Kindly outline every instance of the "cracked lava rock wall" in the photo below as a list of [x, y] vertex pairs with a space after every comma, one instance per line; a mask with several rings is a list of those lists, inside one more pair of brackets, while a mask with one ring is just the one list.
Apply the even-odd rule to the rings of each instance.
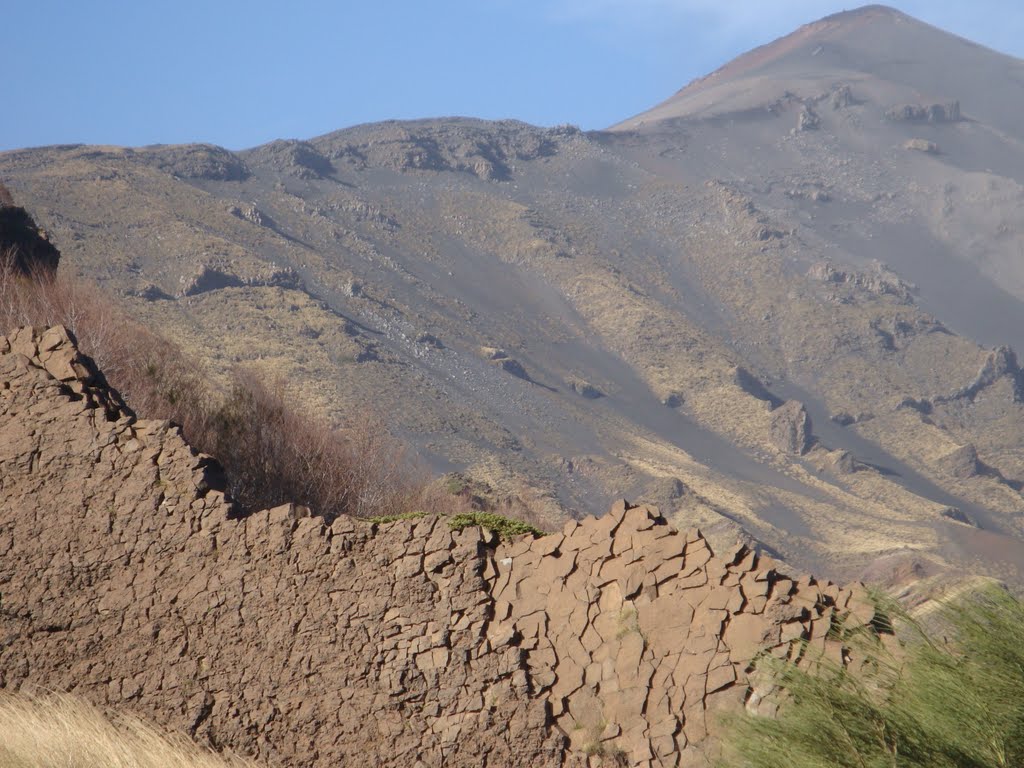
[[189, 447], [175, 426], [130, 416], [63, 328], [19, 330], [0, 340], [0, 689], [33, 686], [73, 691], [99, 704], [124, 709], [218, 747], [227, 747], [286, 766], [682, 766], [703, 763], [718, 709], [742, 706], [771, 710], [770, 684], [762, 691], [750, 669], [759, 651], [789, 658], [813, 650], [845, 663], [849, 656], [830, 629], [864, 626], [874, 615], [864, 591], [784, 575], [777, 564], [742, 546], [716, 554], [697, 530], [677, 532], [652, 508], [619, 502], [604, 517], [569, 522], [559, 533], [501, 543], [480, 527], [454, 532], [442, 517], [377, 524], [342, 517], [330, 525], [291, 504], [239, 519], [218, 487], [219, 468]]

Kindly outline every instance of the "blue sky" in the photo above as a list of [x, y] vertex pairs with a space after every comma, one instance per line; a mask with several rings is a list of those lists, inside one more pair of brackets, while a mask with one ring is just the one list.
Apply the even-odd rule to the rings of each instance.
[[[165, 3], [63, 0], [35, 0], [6, 7], [1, 31], [4, 76], [0, 81], [0, 149], [58, 143], [144, 144], [207, 141], [238, 150], [277, 138], [306, 138], [354, 124], [385, 119], [453, 115], [520, 119], [543, 126], [571, 122], [587, 129], [604, 127], [648, 108], [738, 54], [795, 29], [798, 25], [856, 4], [823, 0], [295, 0], [285, 3], [262, 0], [177, 0]], [[1024, 58], [1024, 4], [1019, 0], [908, 0], [893, 4], [912, 15], [1002, 51]]]

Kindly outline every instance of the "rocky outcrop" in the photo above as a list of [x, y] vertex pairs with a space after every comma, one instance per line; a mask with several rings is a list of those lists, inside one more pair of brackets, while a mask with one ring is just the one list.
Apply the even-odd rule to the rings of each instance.
[[837, 110], [843, 109], [851, 106], [856, 103], [851, 89], [849, 85], [843, 84], [835, 87], [830, 94], [829, 99], [832, 109]]
[[988, 353], [975, 378], [967, 385], [948, 395], [934, 398], [934, 403], [943, 403], [961, 399], [973, 402], [980, 393], [1005, 377], [1009, 377], [1012, 381], [1014, 401], [1021, 402], [1024, 398], [1024, 374], [1020, 367], [1014, 350], [1007, 346], [1001, 346]]
[[940, 457], [936, 463], [940, 469], [958, 479], [967, 479], [978, 475], [981, 467], [976, 449], [973, 444], [967, 444], [958, 447]]
[[469, 120], [398, 122], [391, 122], [342, 131], [317, 140], [317, 147], [330, 160], [360, 168], [381, 167], [406, 172], [424, 170], [468, 173], [487, 181], [501, 181], [511, 178], [516, 163], [553, 155], [560, 141], [572, 140], [581, 135], [578, 129], [565, 128], [539, 129], [512, 120], [489, 124], [486, 129], [477, 121]]
[[569, 382], [570, 389], [577, 394], [586, 399], [599, 399], [605, 396], [604, 392], [599, 388], [593, 384], [585, 380], [578, 378], [572, 378]]
[[905, 281], [881, 262], [873, 262], [870, 272], [844, 271], [825, 260], [812, 265], [808, 272], [808, 277], [823, 283], [847, 286], [855, 290], [877, 295], [888, 295], [896, 298], [903, 303], [911, 303], [917, 287]]
[[258, 226], [274, 227], [273, 221], [253, 204], [249, 204], [235, 205], [229, 206], [228, 211], [230, 214]]
[[895, 122], [913, 122], [946, 123], [957, 122], [961, 120], [960, 102], [955, 100], [947, 103], [923, 104], [908, 104], [895, 106], [886, 111], [886, 118]]
[[795, 400], [790, 400], [774, 410], [771, 415], [770, 434], [771, 442], [782, 452], [799, 456], [805, 454], [811, 445], [811, 423], [810, 418], [803, 404]]
[[12, 196], [5, 186], [0, 185], [0, 270], [11, 268], [23, 274], [39, 271], [52, 274], [56, 271], [61, 254], [50, 241], [47, 233], [38, 227], [30, 214], [23, 208], [15, 205]]
[[903, 145], [904, 149], [935, 155], [939, 154], [939, 148], [937, 144], [929, 140], [918, 138], [914, 138], [906, 141]]
[[334, 172], [334, 168], [330, 160], [309, 142], [296, 140], [277, 140], [251, 151], [247, 156], [254, 162], [268, 165], [285, 174], [303, 179], [317, 179], [331, 176]]
[[676, 531], [653, 508], [617, 503], [605, 517], [570, 522], [558, 533], [503, 542], [478, 526], [455, 531], [444, 517], [374, 524], [341, 516], [329, 525], [293, 504], [239, 518], [214, 463], [190, 449], [178, 430], [165, 422], [137, 421], [120, 409], [62, 329], [24, 330], [0, 341], [0, 687], [40, 686], [70, 690], [100, 703], [126, 709], [210, 743], [258, 755], [281, 765], [473, 766], [702, 765], [715, 711], [739, 706], [772, 711], [771, 686], [750, 676], [755, 655], [811, 659], [818, 653], [845, 664], [843, 632], [870, 622], [874, 613], [864, 591], [785, 575], [777, 563], [742, 544], [716, 554], [698, 530]]
[[816, 130], [821, 127], [821, 119], [812, 106], [805, 104], [798, 114], [797, 130], [801, 132]]
[[264, 287], [301, 288], [302, 282], [297, 272], [290, 268], [273, 268], [254, 274], [240, 276], [235, 274], [227, 268], [208, 265], [202, 265], [193, 274], [180, 277], [178, 295], [184, 297], [194, 296], [213, 291], [236, 287]]
[[236, 155], [228, 150], [213, 145], [199, 144], [173, 146], [161, 146], [132, 151], [132, 156], [153, 167], [180, 178], [213, 181], [242, 181], [248, 178], [250, 173], [244, 162]]

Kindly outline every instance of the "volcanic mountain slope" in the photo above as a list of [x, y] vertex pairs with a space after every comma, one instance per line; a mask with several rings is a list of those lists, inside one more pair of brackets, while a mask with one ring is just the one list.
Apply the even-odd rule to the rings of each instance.
[[239, 153], [203, 145], [138, 148], [64, 146], [0, 154], [0, 176], [57, 240], [69, 266], [106, 284], [135, 313], [206, 357], [214, 374], [242, 361], [285, 376], [312, 406], [341, 421], [368, 402], [387, 415], [437, 469], [465, 468], [500, 488], [527, 492], [571, 510], [593, 510], [620, 493], [648, 499], [701, 522], [732, 520], [799, 565], [846, 577], [880, 556], [907, 551], [1018, 580], [1024, 560], [1024, 469], [1022, 375], [1014, 352], [1024, 328], [1024, 207], [1024, 134], [1019, 110], [1024, 64], [876, 5], [823, 20], [734, 62], [651, 111], [602, 133], [452, 118], [354, 127], [306, 141], [279, 141]]
[[277, 766], [661, 767], [706, 765], [720, 711], [742, 706], [767, 713], [779, 704], [770, 678], [753, 671], [753, 659], [762, 651], [808, 665], [821, 655], [855, 670], [860, 658], [851, 641], [874, 624], [875, 610], [864, 589], [791, 576], [741, 543], [715, 551], [698, 530], [676, 531], [653, 508], [617, 502], [606, 516], [569, 522], [557, 533], [498, 542], [494, 532], [438, 516], [378, 523], [341, 516], [329, 523], [291, 504], [241, 517], [217, 486], [222, 474], [209, 458], [196, 454], [168, 422], [138, 420], [126, 412], [63, 328], [19, 330], [0, 339], [0, 690], [33, 686], [74, 692], [99, 704], [125, 709], [219, 747], [258, 755]]

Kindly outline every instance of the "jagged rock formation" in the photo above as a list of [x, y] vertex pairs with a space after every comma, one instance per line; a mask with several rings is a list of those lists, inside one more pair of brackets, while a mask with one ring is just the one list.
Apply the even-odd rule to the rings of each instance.
[[766, 706], [765, 691], [748, 681], [751, 659], [762, 648], [780, 657], [819, 651], [845, 662], [837, 628], [862, 626], [874, 617], [864, 592], [785, 576], [774, 562], [742, 545], [716, 555], [698, 531], [677, 532], [652, 508], [618, 503], [606, 517], [568, 523], [561, 533], [500, 543], [480, 527], [454, 531], [442, 517], [377, 525], [342, 517], [330, 525], [291, 504], [238, 520], [213, 462], [195, 453], [166, 422], [137, 421], [125, 413], [63, 329], [24, 329], [0, 341], [0, 688], [31, 684], [70, 689], [106, 704], [126, 707], [215, 744], [258, 754], [284, 765], [473, 766], [690, 765], [701, 761], [714, 711], [724, 707]]

